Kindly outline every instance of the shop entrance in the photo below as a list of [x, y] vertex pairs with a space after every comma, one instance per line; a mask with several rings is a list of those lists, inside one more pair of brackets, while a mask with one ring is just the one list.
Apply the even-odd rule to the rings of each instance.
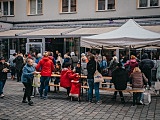
[[43, 53], [45, 49], [43, 43], [44, 45], [44, 39], [42, 38], [43, 39], [33, 38], [35, 39], [31, 38], [29, 38], [27, 39], [26, 48], [26, 53], [27, 53], [31, 54], [35, 52], [36, 54], [41, 53], [42, 54]]
[[26, 53], [32, 54], [32, 53], [36, 52], [37, 53], [41, 53], [41, 55], [43, 51], [42, 50], [42, 43], [26, 43]]

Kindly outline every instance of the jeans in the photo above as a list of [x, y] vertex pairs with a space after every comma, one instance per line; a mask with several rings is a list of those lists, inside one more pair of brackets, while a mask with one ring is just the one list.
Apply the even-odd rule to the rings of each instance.
[[40, 97], [42, 97], [43, 93], [43, 89], [44, 91], [44, 97], [47, 97], [48, 89], [50, 78], [50, 77], [45, 76], [41, 76], [40, 79], [41, 84], [40, 87], [40, 92], [39, 90], [40, 94]]
[[27, 98], [29, 102], [31, 99], [31, 97], [30, 97], [32, 93], [33, 90], [32, 83], [23, 83], [23, 84], [25, 88], [24, 96], [23, 97], [23, 101], [27, 100], [25, 99]]
[[94, 83], [94, 80], [92, 79], [87, 79], [89, 87], [88, 96], [89, 97], [89, 101], [92, 101], [93, 95], [93, 89], [95, 89], [96, 101], [98, 102], [100, 100], [99, 93], [99, 83]]
[[143, 101], [144, 95], [143, 97], [143, 93], [134, 93], [136, 101], [136, 102]]
[[6, 80], [0, 80], [0, 95], [3, 94], [3, 89], [6, 82]]

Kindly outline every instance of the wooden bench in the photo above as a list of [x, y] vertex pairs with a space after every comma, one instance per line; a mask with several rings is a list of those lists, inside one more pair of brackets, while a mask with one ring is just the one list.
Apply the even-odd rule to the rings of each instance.
[[[136, 97], [135, 93], [139, 93], [144, 92], [144, 89], [131, 89], [119, 90], [114, 89], [116, 88], [111, 88], [103, 87], [98, 89], [100, 89], [100, 90], [113, 92], [118, 91], [116, 92], [120, 91], [124, 92], [127, 93], [125, 92], [132, 93], [133, 93], [133, 106], [134, 106], [136, 101]], [[86, 93], [88, 93], [89, 86], [85, 85], [80, 87], [83, 89], [86, 89]], [[49, 83], [49, 86], [53, 86], [60, 87], [60, 84], [57, 84]], [[115, 85], [112, 83], [103, 83], [101, 84], [108, 85]], [[128, 84], [126, 85], [130, 86], [130, 84]]]
[[[139, 88], [132, 89], [118, 90], [114, 89], [116, 88], [111, 88], [103, 87], [98, 89], [100, 89], [100, 90], [113, 92], [118, 91], [116, 92], [121, 91], [127, 93], [133, 93], [133, 106], [134, 106], [136, 101], [136, 97], [135, 93], [139, 93], [144, 92], [144, 89], [137, 89]], [[89, 86], [81, 86], [81, 88], [86, 89], [86, 94], [88, 92]], [[104, 85], [115, 85], [112, 83], [101, 83]], [[127, 86], [130, 86], [130, 84], [127, 84]]]
[[134, 89], [129, 89], [121, 90], [117, 90], [114, 88], [100, 88], [100, 90], [104, 90], [113, 92], [118, 91], [116, 92], [120, 91], [124, 92], [133, 93], [133, 106], [135, 106], [136, 100], [136, 95], [134, 94], [139, 93], [143, 93], [144, 91], [145, 90], [140, 88], [139, 90], [138, 88]]

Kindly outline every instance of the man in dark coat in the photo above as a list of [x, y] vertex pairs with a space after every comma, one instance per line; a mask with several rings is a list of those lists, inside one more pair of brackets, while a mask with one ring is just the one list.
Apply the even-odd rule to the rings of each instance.
[[22, 69], [24, 65], [24, 61], [22, 56], [19, 52], [18, 56], [12, 61], [15, 63], [15, 67], [17, 75], [17, 82], [21, 81]]
[[5, 63], [5, 59], [6, 58], [2, 57], [0, 59], [0, 98], [3, 98], [4, 97], [3, 90], [4, 86], [6, 82], [7, 76], [7, 72], [9, 72], [9, 67], [7, 63]]
[[151, 86], [151, 70], [154, 66], [154, 62], [151, 60], [149, 58], [147, 53], [144, 53], [142, 57], [143, 58], [139, 65], [140, 68], [143, 73], [144, 73], [148, 80], [149, 90]]
[[[122, 64], [120, 63], [118, 63], [117, 66], [117, 68], [113, 71], [112, 76], [112, 81], [114, 84], [116, 90], [124, 90], [127, 88], [128, 75], [125, 69], [122, 68]], [[119, 91], [119, 92], [121, 98], [121, 102], [124, 103], [125, 103], [122, 91]], [[117, 91], [116, 92], [115, 90], [114, 95], [112, 99], [116, 99], [117, 93]]]

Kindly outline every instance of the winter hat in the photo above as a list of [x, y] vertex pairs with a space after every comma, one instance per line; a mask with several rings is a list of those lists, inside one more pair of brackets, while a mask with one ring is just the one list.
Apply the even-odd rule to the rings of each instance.
[[72, 56], [75, 56], [75, 53], [73, 52], [72, 51], [70, 55]]
[[0, 57], [0, 60], [5, 60], [5, 58], [4, 57]]

